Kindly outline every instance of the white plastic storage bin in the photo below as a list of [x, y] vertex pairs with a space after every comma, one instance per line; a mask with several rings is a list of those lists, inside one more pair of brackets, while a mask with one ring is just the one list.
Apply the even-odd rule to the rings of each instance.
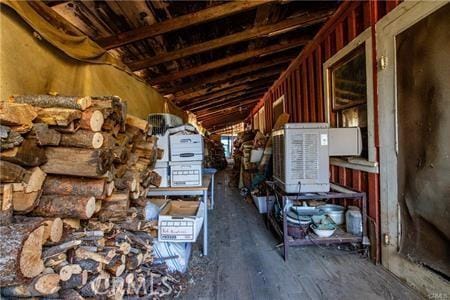
[[170, 136], [170, 161], [203, 161], [203, 140], [202, 136], [198, 134], [192, 135], [180, 135], [176, 134]]
[[269, 207], [267, 207], [267, 197], [265, 196], [258, 196], [252, 195], [254, 203], [258, 209], [259, 213], [262, 214], [267, 213], [272, 207], [275, 200], [275, 197], [273, 196], [269, 196]]
[[192, 161], [188, 162], [169, 162], [170, 170], [170, 177], [171, 187], [183, 187], [202, 186], [202, 161]]
[[169, 167], [168, 162], [161, 161], [157, 161], [157, 162], [153, 171], [154, 171], [160, 175], [161, 177], [161, 183], [159, 187], [169, 187]]

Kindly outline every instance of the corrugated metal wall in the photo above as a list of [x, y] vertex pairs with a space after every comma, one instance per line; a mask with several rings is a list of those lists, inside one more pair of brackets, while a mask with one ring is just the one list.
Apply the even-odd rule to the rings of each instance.
[[[374, 77], [374, 87], [376, 87], [375, 35], [374, 24], [382, 17], [398, 5], [400, 1], [347, 1], [342, 3], [334, 15], [322, 28], [311, 43], [307, 45], [261, 100], [251, 113], [251, 118], [263, 104], [265, 108], [266, 131], [270, 132], [273, 122], [272, 103], [284, 94], [286, 110], [290, 115], [290, 122], [325, 122], [325, 104], [323, 90], [323, 77], [322, 64], [366, 29], [372, 26]], [[371, 223], [369, 227], [371, 240], [378, 247], [373, 247], [372, 256], [376, 261], [380, 261], [379, 210], [379, 174], [365, 172], [344, 167], [330, 166], [331, 176], [331, 181], [366, 192], [368, 196], [368, 214]], [[374, 107], [369, 109], [374, 109], [375, 121], [375, 145], [378, 150], [377, 101], [376, 88], [374, 90]], [[334, 115], [330, 114], [331, 125], [335, 123]]]

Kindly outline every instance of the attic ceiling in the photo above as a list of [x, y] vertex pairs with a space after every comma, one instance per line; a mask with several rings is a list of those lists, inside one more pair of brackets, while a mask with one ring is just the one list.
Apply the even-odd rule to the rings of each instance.
[[324, 1], [160, 1], [45, 1], [46, 4], [111, 53], [120, 57], [125, 64], [139, 76], [147, 81], [164, 96], [170, 99], [179, 106], [196, 114], [198, 120], [207, 129], [214, 130], [240, 122], [246, 117], [251, 109], [279, 76], [289, 63], [312, 38], [337, 7], [337, 2]]

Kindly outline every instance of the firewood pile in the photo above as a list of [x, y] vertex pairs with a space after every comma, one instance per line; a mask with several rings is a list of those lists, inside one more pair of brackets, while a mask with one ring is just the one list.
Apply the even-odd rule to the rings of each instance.
[[158, 155], [162, 154], [156, 147], [156, 137], [149, 135], [151, 129], [146, 121], [127, 114], [126, 103], [118, 97], [74, 97], [39, 95], [35, 96], [15, 96], [6, 101], [0, 103], [0, 261], [0, 282], [1, 292], [4, 297], [42, 297], [80, 299], [102, 295], [107, 298], [138, 297], [152, 292], [153, 297], [157, 298], [169, 289], [176, 291], [180, 289], [179, 280], [169, 275], [161, 262], [153, 261], [152, 240], [157, 224], [144, 221], [142, 208], [146, 203], [146, 196], [149, 186], [159, 186], [161, 178], [153, 169]]
[[208, 138], [204, 137], [205, 151], [205, 156], [204, 163], [206, 168], [214, 168], [218, 170], [222, 170], [226, 168], [227, 164], [227, 161], [225, 157], [224, 148], [223, 144], [219, 141], [212, 138]]

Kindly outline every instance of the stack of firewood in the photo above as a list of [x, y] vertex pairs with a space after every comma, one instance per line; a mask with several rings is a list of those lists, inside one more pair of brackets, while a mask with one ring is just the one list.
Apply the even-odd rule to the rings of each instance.
[[[156, 147], [156, 138], [149, 135], [151, 129], [146, 121], [126, 114], [126, 102], [117, 97], [73, 97], [40, 95], [36, 96], [15, 96], [4, 102], [0, 102], [0, 201], [0, 284], [4, 296], [45, 296], [58, 294], [65, 298], [94, 297], [95, 289], [106, 288], [113, 282], [122, 287], [115, 295], [133, 295], [125, 290], [154, 273], [152, 261], [151, 242], [154, 225], [142, 221], [142, 208], [149, 186], [159, 186], [161, 179], [152, 169], [160, 152]], [[104, 286], [93, 286], [101, 281]]]

